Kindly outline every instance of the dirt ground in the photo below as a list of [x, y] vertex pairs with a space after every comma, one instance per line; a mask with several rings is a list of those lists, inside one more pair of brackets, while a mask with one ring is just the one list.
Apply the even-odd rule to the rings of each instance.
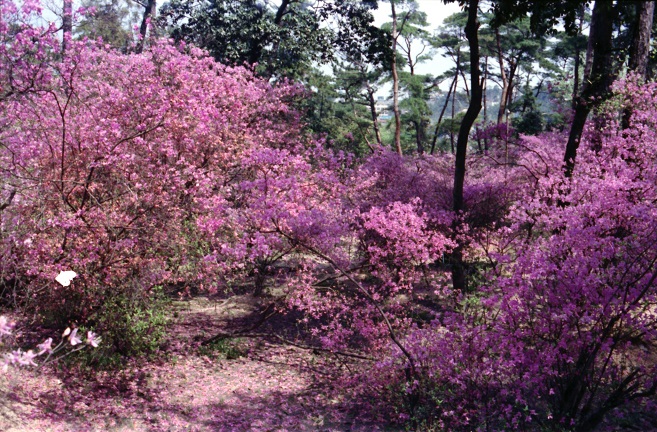
[[202, 341], [219, 332], [233, 332], [238, 328], [247, 328], [262, 307], [262, 300], [244, 295], [222, 300], [198, 298], [175, 303], [176, 317], [169, 330], [166, 359], [135, 362], [119, 372], [102, 372], [83, 377], [58, 368], [45, 368], [41, 370], [15, 369], [0, 375], [0, 431], [307, 431], [392, 430], [363, 417], [357, 409], [349, 408], [338, 398], [330, 394], [330, 389], [343, 360], [265, 338], [242, 338], [222, 341], [210, 346], [200, 346]]

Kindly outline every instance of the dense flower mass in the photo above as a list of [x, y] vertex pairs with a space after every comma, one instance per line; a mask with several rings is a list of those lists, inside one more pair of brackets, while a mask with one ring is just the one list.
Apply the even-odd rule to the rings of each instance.
[[[629, 78], [616, 84], [616, 98], [597, 114], [606, 121], [604, 128], [590, 128], [581, 143], [573, 176], [564, 176], [561, 157], [566, 139], [560, 131], [519, 138], [504, 126], [481, 129], [488, 148], [468, 158], [464, 211], [452, 212], [453, 155], [403, 156], [379, 148], [361, 159], [327, 149], [322, 140], [308, 134], [294, 105], [305, 91], [291, 82], [269, 83], [247, 68], [221, 65], [196, 48], [156, 40], [140, 54], [121, 54], [92, 41], [72, 41], [62, 53], [53, 26], [37, 27], [38, 4], [0, 1], [0, 277], [3, 286], [12, 286], [11, 299], [64, 332], [57, 346], [50, 337], [33, 349], [5, 352], [3, 367], [35, 365], [39, 355], [49, 359], [62, 349], [79, 350], [87, 346], [127, 353], [139, 329], [143, 345], [155, 337], [144, 322], [155, 315], [148, 309], [163, 287], [214, 293], [247, 284], [256, 297], [273, 297], [271, 309], [294, 317], [298, 337], [314, 349], [359, 360], [344, 367], [334, 386], [374, 413], [394, 407], [394, 421], [447, 430], [569, 429], [592, 430], [614, 409], [657, 392], [657, 266], [657, 87]], [[454, 291], [447, 276], [458, 265], [467, 269], [468, 287]], [[632, 99], [631, 128], [623, 128], [613, 114]], [[0, 315], [0, 337], [10, 337], [15, 324]]]

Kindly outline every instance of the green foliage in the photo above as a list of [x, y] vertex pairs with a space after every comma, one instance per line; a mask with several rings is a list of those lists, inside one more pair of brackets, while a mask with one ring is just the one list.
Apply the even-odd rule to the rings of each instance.
[[199, 346], [198, 354], [202, 356], [206, 356], [212, 359], [220, 359], [233, 360], [244, 356], [245, 354], [244, 350], [240, 346], [240, 340], [238, 339], [233, 340], [223, 339], [218, 339], [206, 345]]
[[544, 127], [544, 122], [541, 113], [537, 111], [532, 110], [525, 113], [520, 117], [514, 120], [514, 127], [519, 133], [527, 135], [536, 135], [543, 131]]
[[[324, 4], [320, 7], [314, 7], [306, 2], [293, 0], [282, 2], [275, 8], [270, 2], [259, 0], [224, 0], [200, 1], [171, 0], [162, 7], [159, 20], [173, 38], [194, 44], [208, 50], [214, 58], [223, 63], [232, 65], [257, 64], [256, 70], [262, 75], [299, 78], [311, 69], [314, 62], [326, 62], [334, 58], [336, 47], [353, 56], [377, 62], [388, 56], [387, 49], [387, 34], [374, 26], [369, 4], [342, 0], [331, 4]], [[330, 19], [337, 27], [324, 25]]]
[[85, 15], [75, 27], [75, 33], [77, 37], [85, 37], [95, 40], [100, 38], [107, 44], [116, 49], [126, 51], [133, 41], [133, 36], [130, 30], [131, 26], [137, 24], [139, 19], [138, 13], [133, 4], [122, 0], [84, 0], [82, 6], [90, 12]]
[[521, 114], [513, 119], [513, 125], [517, 132], [526, 135], [536, 135], [544, 130], [544, 122], [542, 114], [537, 107], [536, 98], [531, 88], [525, 86], [522, 97], [511, 107], [511, 111]]
[[98, 350], [101, 356], [119, 355], [136, 357], [155, 354], [158, 350], [166, 333], [166, 326], [168, 322], [167, 309], [169, 301], [164, 294], [161, 287], [156, 287], [149, 293], [135, 293], [131, 295], [124, 293], [110, 297], [106, 301], [93, 320], [94, 326], [104, 339]]
[[367, 143], [376, 142], [372, 126], [372, 118], [367, 106], [367, 95], [364, 91], [366, 78], [353, 68], [336, 66], [334, 69], [335, 77], [331, 77], [315, 70], [307, 76], [310, 91], [309, 97], [304, 99], [301, 107], [306, 114], [306, 119], [308, 127], [311, 131], [325, 137], [327, 144], [333, 148], [347, 151], [360, 156], [369, 152]]
[[530, 26], [533, 32], [537, 34], [551, 34], [556, 32], [557, 25], [563, 23], [565, 28], [569, 33], [573, 34], [577, 32], [576, 20], [582, 7], [590, 3], [590, 0], [574, 0], [570, 1], [554, 0], [547, 0], [538, 2], [531, 0], [498, 0], [493, 3], [494, 19], [491, 25], [498, 26], [511, 22], [521, 17], [530, 16]]
[[275, 12], [259, 1], [253, 0], [240, 1], [230, 0], [217, 0], [209, 2], [173, 0], [162, 7], [160, 20], [168, 26], [170, 34], [177, 40], [182, 40], [207, 49], [215, 59], [225, 64], [237, 65], [258, 63], [258, 71], [271, 75], [274, 70], [284, 75], [294, 75], [299, 68], [303, 68], [303, 64], [316, 59], [314, 53], [328, 49], [326, 31], [319, 29], [319, 24], [315, 17], [302, 8], [294, 8], [293, 12], [286, 15], [279, 25], [275, 22], [276, 16]]

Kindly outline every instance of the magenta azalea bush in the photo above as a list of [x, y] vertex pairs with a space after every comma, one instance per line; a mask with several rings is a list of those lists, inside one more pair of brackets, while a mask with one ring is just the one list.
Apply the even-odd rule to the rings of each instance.
[[[39, 26], [39, 4], [0, 1], [0, 272], [4, 302], [34, 310], [44, 322], [67, 329], [73, 322], [102, 334], [107, 348], [128, 355], [157, 350], [156, 338], [165, 322], [162, 287], [214, 293], [249, 283], [255, 296], [275, 296], [277, 311], [295, 316], [307, 342], [318, 349], [357, 359], [334, 385], [361, 410], [419, 428], [446, 430], [594, 430], [611, 411], [657, 392], [656, 364], [657, 160], [655, 83], [642, 84], [631, 78], [616, 84], [617, 96], [599, 116], [606, 119], [605, 129], [590, 130], [581, 144], [573, 177], [564, 177], [562, 166], [564, 136], [557, 132], [518, 138], [505, 128], [485, 128], [473, 138], [486, 144], [468, 158], [464, 213], [452, 212], [453, 156], [401, 156], [382, 148], [362, 160], [326, 149], [322, 140], [306, 134], [301, 113], [293, 108], [305, 91], [291, 82], [268, 83], [247, 68], [222, 66], [198, 49], [155, 39], [142, 54], [120, 54], [90, 40], [71, 42], [63, 54], [53, 26]], [[458, 250], [468, 274], [468, 289], [455, 292], [448, 278]], [[52, 340], [34, 351], [10, 353], [6, 363], [26, 364], [52, 349]], [[75, 326], [62, 340], [73, 347], [99, 345], [96, 333], [79, 334]], [[614, 114], [631, 100], [632, 128], [622, 129]], [[0, 319], [0, 336], [10, 332], [8, 322]]]
[[[367, 374], [369, 384], [379, 385], [381, 398], [407, 407], [406, 415], [420, 422], [451, 430], [493, 429], [592, 430], [599, 427], [605, 416], [620, 406], [656, 394], [657, 373], [653, 349], [657, 328], [657, 269], [657, 239], [655, 229], [655, 198], [657, 145], [655, 141], [654, 84], [639, 86], [633, 80], [618, 84], [619, 100], [631, 94], [634, 110], [631, 129], [621, 130], [617, 122], [611, 122], [603, 133], [595, 132], [596, 141], [583, 140], [575, 173], [570, 180], [561, 175], [561, 159], [553, 157], [555, 143], [565, 143], [565, 138], [553, 135], [521, 139], [514, 171], [531, 173], [527, 183], [513, 186], [523, 190], [497, 228], [487, 254], [493, 263], [476, 295], [459, 297], [459, 310], [441, 312], [429, 326], [410, 331], [404, 343], [416, 362], [417, 377], [410, 382], [404, 372], [408, 359], [398, 353], [379, 363], [375, 374]], [[388, 392], [394, 380], [398, 394]]]

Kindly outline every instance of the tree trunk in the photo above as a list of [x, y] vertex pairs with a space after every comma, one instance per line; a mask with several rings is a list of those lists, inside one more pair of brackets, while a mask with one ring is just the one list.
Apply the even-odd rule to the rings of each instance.
[[424, 145], [425, 137], [425, 133], [427, 125], [427, 121], [424, 117], [415, 122], [416, 134], [416, 143], [418, 154], [421, 155], [425, 153]]
[[63, 3], [62, 28], [63, 35], [62, 44], [62, 51], [66, 52], [70, 40], [72, 36], [72, 16], [73, 4], [72, 0], [64, 0]]
[[378, 121], [378, 114], [376, 111], [376, 102], [374, 96], [374, 91], [366, 79], [366, 90], [368, 95], [368, 99], [371, 116], [374, 130], [377, 143], [379, 147], [382, 147], [382, 139]]
[[143, 50], [146, 38], [148, 27], [149, 19], [152, 19], [154, 17], [156, 9], [156, 0], [148, 0], [146, 5], [144, 11], [140, 28], [140, 39], [137, 45], [136, 49], [136, 53], [140, 54]]
[[612, 30], [614, 7], [612, 0], [597, 0], [593, 8], [587, 53], [586, 69], [581, 93], [578, 97], [573, 120], [564, 157], [564, 172], [567, 178], [571, 176], [575, 165], [576, 154], [588, 115], [592, 108], [600, 103], [603, 97], [608, 95], [615, 76], [612, 70]]
[[471, 97], [469, 106], [460, 126], [456, 150], [455, 175], [454, 179], [453, 204], [453, 210], [458, 212], [463, 210], [463, 190], [465, 171], [465, 164], [468, 140], [471, 129], [481, 110], [482, 106], [482, 84], [480, 80], [478, 28], [479, 24], [477, 14], [479, 0], [469, 0], [468, 5], [468, 20], [465, 29], [466, 36], [468, 40], [470, 52]]
[[[636, 20], [632, 26], [632, 41], [629, 53], [629, 58], [628, 65], [629, 71], [633, 72], [642, 79], [645, 80], [647, 73], [647, 68], [650, 51], [650, 43], [655, 5], [654, 1], [643, 1], [636, 4], [637, 14]], [[625, 129], [629, 128], [632, 111], [631, 107], [624, 108], [622, 119], [622, 128]]]
[[507, 107], [511, 105], [513, 101], [513, 97], [517, 67], [517, 63], [513, 61], [509, 61], [509, 73], [507, 77], [507, 81], [506, 86], [507, 88], [505, 96], [504, 105], [503, 118], [505, 122], [508, 122], [508, 112]]
[[[575, 60], [574, 71], [574, 81], [572, 97], [572, 108], [575, 109], [577, 104], [577, 97], [579, 93], [579, 89], [580, 77], [579, 71], [581, 64], [581, 55], [579, 43], [577, 43], [576, 46]], [[579, 11], [579, 26], [577, 34], [579, 36], [582, 32], [583, 25], [584, 19], [584, 7], [583, 4]]]
[[455, 78], [456, 80], [456, 84], [452, 98], [451, 109], [451, 113], [450, 134], [450, 138], [451, 154], [455, 154], [454, 131], [455, 108], [456, 88], [457, 85], [458, 87], [458, 67], [457, 69], [457, 74]]
[[406, 39], [406, 47], [405, 51], [407, 55], [407, 59], [410, 72], [410, 75], [413, 76], [415, 71], [414, 67], [415, 65], [411, 53], [411, 41], [410, 39]]
[[278, 8], [275, 16], [274, 23], [276, 26], [280, 26], [282, 22], [282, 20], [292, 0], [283, 0]]
[[[465, 165], [468, 141], [470, 131], [482, 108], [482, 83], [480, 79], [479, 52], [478, 30], [479, 24], [477, 15], [479, 0], [468, 0], [468, 18], [465, 30], [470, 50], [471, 97], [468, 109], [460, 126], [456, 151], [453, 197], [453, 209], [456, 214], [455, 233], [459, 230], [459, 215], [464, 209], [464, 200], [463, 195], [465, 172]], [[455, 290], [466, 290], [465, 272], [463, 260], [463, 246], [459, 244], [453, 254], [452, 282]]]
[[487, 90], [488, 68], [488, 56], [485, 56], [484, 63], [485, 61], [484, 69], [483, 86], [482, 90], [483, 106], [483, 122], [485, 126], [488, 120], [487, 109]]
[[636, 5], [637, 11], [637, 20], [634, 25], [634, 29], [632, 43], [629, 54], [629, 69], [645, 79], [650, 50], [650, 42], [655, 6], [654, 1], [642, 1]]
[[504, 66], [504, 61], [502, 53], [500, 37], [499, 28], [496, 28], [495, 30], [497, 46], [498, 60], [499, 65], [500, 69], [500, 74], [502, 82], [502, 94], [501, 94], [499, 107], [497, 119], [498, 126], [504, 122], [504, 114], [506, 110], [506, 106], [508, 97], [509, 87], [509, 83]]
[[392, 39], [393, 45], [391, 67], [393, 82], [393, 109], [395, 120], [395, 124], [394, 143], [397, 154], [402, 155], [401, 140], [401, 117], [399, 107], [399, 79], [396, 62], [397, 44], [398, 35], [397, 26], [397, 19], [395, 7], [395, 0], [390, 0], [392, 16]]
[[438, 136], [440, 126], [451, 96], [453, 91], [455, 91], [456, 82], [459, 74], [457, 74], [451, 84], [442, 109], [437, 122], [436, 125], [433, 136], [430, 154], [434, 154], [436, 144]]

